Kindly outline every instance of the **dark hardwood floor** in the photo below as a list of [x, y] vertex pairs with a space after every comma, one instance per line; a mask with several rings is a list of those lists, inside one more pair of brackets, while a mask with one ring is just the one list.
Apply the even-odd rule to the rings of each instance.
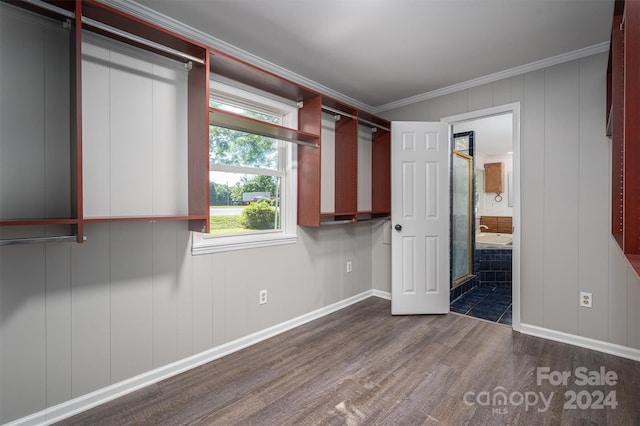
[[[291, 425], [348, 424], [418, 425], [422, 424], [471, 425], [517, 424], [524, 425], [640, 425], [640, 363], [585, 349], [516, 333], [506, 326], [455, 314], [424, 316], [390, 316], [390, 301], [372, 298], [195, 369], [130, 394], [59, 423], [65, 425], [109, 425], [142, 424], [146, 425], [217, 424]], [[566, 384], [555, 384], [543, 378], [538, 385], [538, 368], [547, 368], [552, 378], [569, 371]], [[609, 384], [581, 384], [583, 375], [595, 381], [603, 368]], [[502, 404], [501, 394], [507, 396], [506, 404]], [[572, 391], [578, 398], [572, 403]], [[612, 374], [618, 376], [613, 385]]]

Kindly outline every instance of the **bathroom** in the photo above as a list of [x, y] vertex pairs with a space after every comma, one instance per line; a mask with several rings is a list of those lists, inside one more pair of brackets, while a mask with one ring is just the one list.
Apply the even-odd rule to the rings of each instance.
[[512, 243], [513, 221], [513, 131], [511, 114], [503, 114], [455, 124], [453, 128], [452, 160], [451, 229], [451, 311], [511, 326], [512, 306]]

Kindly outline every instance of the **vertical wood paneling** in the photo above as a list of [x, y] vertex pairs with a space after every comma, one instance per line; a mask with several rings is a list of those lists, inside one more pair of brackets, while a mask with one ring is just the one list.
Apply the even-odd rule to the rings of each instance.
[[608, 341], [620, 345], [627, 345], [628, 326], [627, 321], [627, 313], [629, 304], [627, 279], [627, 262], [619, 246], [611, 235], [608, 241], [608, 282], [609, 282], [607, 299], [608, 303], [608, 315], [606, 319], [608, 327]]
[[187, 82], [188, 73], [181, 69], [172, 68], [158, 64], [153, 64], [152, 97], [153, 101], [152, 110], [152, 137], [153, 141], [152, 158], [152, 181], [153, 185], [152, 196], [152, 214], [157, 215], [188, 214], [187, 190], [188, 186], [187, 155]]
[[46, 371], [45, 284], [45, 248], [43, 243], [37, 245], [0, 247], [1, 266], [0, 273], [0, 365], [0, 422], [4, 423], [46, 408]]
[[71, 192], [68, 185], [71, 180], [71, 166], [69, 157], [71, 136], [70, 128], [69, 67], [69, 33], [60, 27], [45, 29], [44, 40], [45, 63], [44, 84], [44, 118], [45, 130], [44, 135], [45, 151], [45, 217], [71, 217]]
[[467, 89], [468, 99], [468, 111], [473, 111], [482, 109], [487, 108], [493, 106], [493, 90], [494, 84], [492, 83], [482, 85]]
[[[627, 324], [629, 325], [627, 328], [627, 340], [626, 345], [633, 348], [640, 348], [640, 327], [637, 326], [640, 324], [640, 309], [638, 309], [640, 302], [640, 279], [633, 268], [626, 264], [627, 274], [628, 297], [627, 304]], [[625, 283], [619, 283], [622, 285]]]
[[[519, 75], [513, 77], [509, 79], [510, 83], [510, 95], [511, 97], [510, 102], [524, 102], [524, 83], [525, 75]], [[523, 119], [521, 114], [521, 123]]]
[[177, 215], [188, 213], [187, 128], [187, 98], [188, 74], [176, 63], [111, 42], [89, 36], [83, 44], [83, 76], [84, 194], [85, 215], [89, 217], [122, 216]]
[[111, 347], [111, 382], [117, 382], [152, 369], [152, 308], [153, 296], [152, 273], [152, 225], [148, 223], [112, 223], [111, 228], [110, 241], [111, 313], [110, 335]]
[[88, 239], [85, 243], [72, 245], [71, 277], [72, 281], [72, 297], [71, 301], [72, 329], [72, 389], [73, 397], [77, 397], [111, 384], [111, 360], [110, 337], [111, 328], [110, 289], [110, 224], [95, 224], [85, 227]]
[[152, 275], [153, 286], [152, 291], [152, 322], [153, 364], [154, 368], [176, 361], [178, 357], [178, 290], [179, 252], [177, 246], [177, 234], [178, 224], [174, 222], [158, 222], [152, 226], [153, 240], [151, 245], [153, 270]]
[[[211, 347], [213, 340], [212, 318], [213, 292], [213, 286], [212, 279], [213, 273], [211, 256], [195, 256], [193, 259], [193, 291], [192, 295], [193, 331], [193, 350], [195, 354]], [[240, 275], [242, 270], [248, 266], [244, 265], [237, 270]]]
[[607, 313], [608, 309], [608, 290], [606, 284], [608, 280], [608, 269], [602, 267], [602, 259], [608, 259], [608, 242], [610, 231], [603, 223], [607, 223], [609, 219], [608, 143], [602, 133], [603, 124], [601, 118], [605, 116], [606, 94], [602, 83], [606, 78], [606, 70], [601, 67], [602, 59], [599, 55], [580, 59], [580, 109], [579, 150], [578, 154], [579, 168], [579, 186], [578, 190], [579, 202], [579, 244], [577, 248], [579, 263], [578, 291], [592, 292], [594, 303], [591, 309], [578, 309], [578, 335], [605, 341], [608, 336]]
[[545, 95], [544, 86], [545, 82], [544, 69], [525, 74], [523, 84], [524, 107], [521, 116], [522, 139], [521, 144], [521, 181], [522, 185], [521, 206], [522, 217], [521, 224], [521, 321], [525, 323], [542, 325], [544, 321], [543, 303], [544, 295], [544, 235], [543, 231], [545, 206], [544, 192], [545, 186], [545, 173], [540, 172], [545, 168]]
[[[218, 257], [214, 256], [212, 262], [213, 273], [212, 278], [213, 285], [212, 290], [212, 296], [213, 300], [212, 305], [212, 322], [213, 344], [214, 346], [219, 345], [225, 342], [225, 313], [226, 305], [225, 284], [229, 279], [228, 270]], [[231, 273], [231, 277], [233, 277], [233, 273]]]
[[192, 237], [191, 233], [187, 232], [182, 224], [179, 224], [179, 229], [177, 237], [177, 248], [178, 258], [177, 273], [178, 283], [176, 296], [178, 309], [177, 315], [178, 327], [178, 346], [177, 350], [179, 359], [194, 354], [193, 345], [193, 313], [192, 309], [193, 297], [193, 260], [195, 258], [191, 255]]
[[12, 82], [1, 86], [0, 107], [2, 111], [0, 118], [0, 201], [0, 218], [40, 218], [45, 216], [45, 177], [44, 134], [45, 130], [44, 99], [44, 32], [41, 24], [28, 16], [3, 6], [0, 16], [0, 72], [4, 81]]
[[46, 384], [47, 406], [52, 406], [71, 399], [72, 395], [71, 371], [72, 365], [71, 349], [72, 343], [71, 277], [71, 244], [52, 243], [46, 245], [45, 251], [46, 261], [46, 291]]
[[44, 152], [45, 166], [44, 171], [45, 201], [45, 217], [70, 217], [71, 200], [70, 149], [70, 81], [69, 32], [57, 25], [55, 28], [47, 28], [44, 33], [44, 103]]
[[[354, 256], [354, 270], [352, 274], [352, 280], [348, 286], [349, 292], [346, 296], [352, 296], [368, 290], [372, 288], [373, 265], [372, 256], [372, 241], [373, 233], [367, 230], [373, 226], [370, 224], [360, 224], [357, 232], [354, 232], [355, 247], [353, 247]], [[367, 266], [371, 264], [371, 268]]]
[[579, 231], [577, 218], [579, 217], [578, 203], [579, 173], [579, 64], [577, 60], [545, 69], [545, 110], [544, 207], [544, 326], [552, 329], [577, 334], [578, 263]]
[[511, 79], [503, 79], [492, 83], [492, 94], [492, 102], [493, 106], [498, 106], [510, 103], [512, 97], [510, 92], [511, 88]]
[[152, 114], [152, 65], [148, 62], [111, 50], [110, 86], [110, 159], [110, 182], [111, 212], [113, 216], [151, 215], [153, 184], [152, 156], [148, 155], [153, 151], [152, 134], [153, 125]]
[[[255, 273], [257, 265], [251, 256], [243, 256], [240, 258], [231, 253], [223, 253], [216, 257], [216, 265], [224, 264], [224, 273], [226, 277], [224, 284], [224, 308], [225, 340], [228, 341], [238, 338], [247, 333], [248, 327], [248, 314], [247, 310], [250, 302], [254, 301], [252, 305], [258, 307], [257, 302], [258, 294], [254, 292], [254, 297], [250, 294], [246, 284], [251, 281]], [[273, 304], [275, 299], [270, 298]], [[247, 265], [252, 265], [248, 269]]]
[[83, 185], [84, 213], [86, 217], [107, 216], [111, 214], [110, 204], [110, 108], [109, 51], [105, 48], [85, 41], [82, 45], [83, 52], [82, 71], [83, 75], [82, 82], [83, 101], [82, 106], [83, 128]]

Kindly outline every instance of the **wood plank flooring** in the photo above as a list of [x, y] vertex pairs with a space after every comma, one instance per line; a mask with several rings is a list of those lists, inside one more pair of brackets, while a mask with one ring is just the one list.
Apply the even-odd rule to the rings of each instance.
[[[509, 327], [455, 314], [426, 316], [390, 316], [390, 301], [373, 297], [359, 303], [235, 353], [65, 420], [60, 425], [176, 425], [180, 424], [197, 425], [315, 425], [319, 424], [354, 425], [419, 425], [423, 424], [468, 425], [518, 424], [523, 425], [640, 425], [640, 363], [617, 357], [513, 332]], [[580, 366], [592, 371], [613, 371], [618, 377], [615, 385], [581, 385], [575, 373]], [[566, 385], [553, 385], [548, 379], [537, 383], [537, 367], [548, 367], [550, 372], [571, 372]], [[617, 407], [611, 409], [614, 399], [602, 410], [593, 405], [599, 397], [613, 391]], [[568, 397], [564, 393], [574, 391], [579, 397], [575, 409], [565, 408]], [[504, 406], [499, 398], [501, 392], [508, 397]]]

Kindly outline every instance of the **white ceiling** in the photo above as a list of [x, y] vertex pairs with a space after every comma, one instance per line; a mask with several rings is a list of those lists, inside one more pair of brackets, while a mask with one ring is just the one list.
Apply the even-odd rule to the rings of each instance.
[[610, 32], [613, 0], [136, 0], [140, 4], [353, 99], [375, 109], [386, 104], [606, 42]]
[[474, 153], [486, 156], [504, 155], [513, 152], [513, 126], [511, 114], [502, 114], [459, 123], [456, 123], [453, 128], [454, 133], [474, 131]]

